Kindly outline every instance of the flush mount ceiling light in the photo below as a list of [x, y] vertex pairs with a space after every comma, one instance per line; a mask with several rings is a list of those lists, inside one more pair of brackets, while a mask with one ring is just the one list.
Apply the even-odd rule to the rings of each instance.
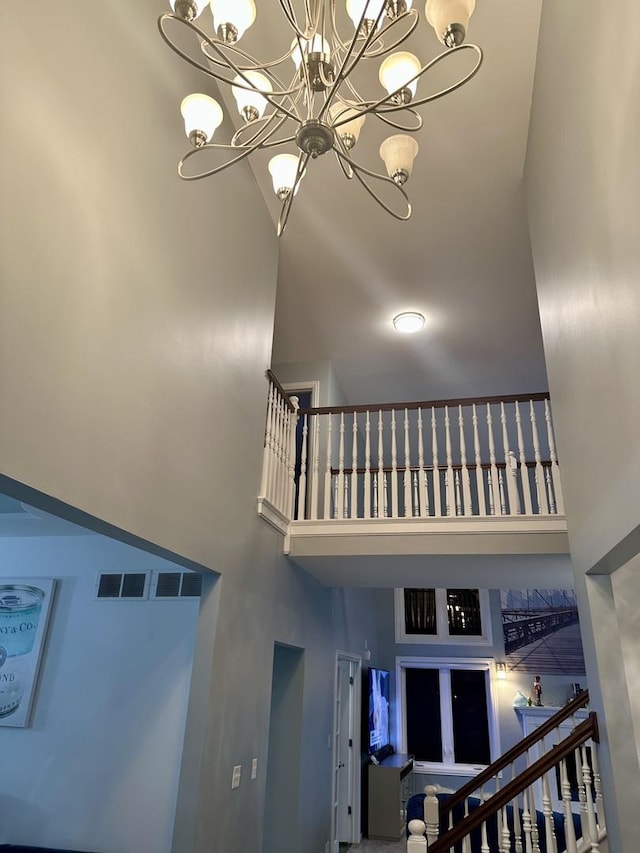
[[[196, 93], [182, 100], [181, 110], [192, 147], [178, 164], [178, 174], [186, 181], [212, 176], [259, 150], [284, 149], [275, 168], [269, 165], [275, 191], [282, 203], [277, 234], [284, 232], [292, 203], [309, 161], [332, 150], [347, 180], [355, 177], [379, 205], [398, 220], [408, 220], [412, 211], [404, 186], [410, 175], [419, 146], [412, 135], [421, 129], [424, 120], [416, 109], [455, 90], [476, 75], [482, 62], [482, 52], [477, 45], [463, 43], [475, 0], [426, 0], [425, 17], [446, 49], [427, 62], [406, 51], [398, 50], [420, 24], [420, 14], [412, 6], [413, 0], [347, 0], [344, 8], [340, 0], [277, 0], [283, 19], [283, 54], [270, 61], [258, 61], [237, 44], [257, 16], [253, 0], [171, 0], [172, 13], [161, 14], [158, 24], [163, 39], [178, 55], [213, 79], [231, 87], [243, 123], [227, 144], [211, 141], [223, 117], [219, 104], [206, 94]], [[385, 165], [385, 174], [355, 161], [351, 154], [367, 117], [375, 118], [396, 132], [384, 140], [378, 151]], [[419, 79], [446, 58], [465, 50], [473, 57], [472, 68], [445, 88], [420, 97], [417, 93]], [[172, 38], [176, 27], [188, 28], [196, 37], [192, 53]], [[214, 33], [207, 33], [193, 22], [210, 5]], [[396, 194], [391, 204], [380, 195], [389, 188]], [[375, 73], [360, 74], [363, 67], [370, 67]]]
[[421, 330], [425, 324], [425, 318], [421, 313], [409, 311], [400, 313], [393, 318], [393, 324], [396, 331], [405, 334], [415, 333]]

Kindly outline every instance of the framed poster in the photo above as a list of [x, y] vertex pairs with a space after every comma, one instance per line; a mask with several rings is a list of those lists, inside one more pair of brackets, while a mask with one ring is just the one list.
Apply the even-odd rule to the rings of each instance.
[[0, 578], [0, 726], [24, 727], [28, 725], [55, 586], [55, 579]]
[[579, 623], [578, 608], [574, 589], [511, 589], [501, 591], [501, 606], [507, 670], [556, 674], [585, 674], [585, 665]]

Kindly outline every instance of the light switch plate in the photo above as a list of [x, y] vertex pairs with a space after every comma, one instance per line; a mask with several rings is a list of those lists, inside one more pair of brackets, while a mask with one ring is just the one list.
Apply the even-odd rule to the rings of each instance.
[[257, 778], [258, 766], [258, 760], [259, 759], [255, 758], [252, 760], [251, 775], [251, 779], [253, 780]]
[[240, 784], [241, 774], [241, 765], [236, 765], [233, 769], [231, 788], [234, 789], [238, 788]]

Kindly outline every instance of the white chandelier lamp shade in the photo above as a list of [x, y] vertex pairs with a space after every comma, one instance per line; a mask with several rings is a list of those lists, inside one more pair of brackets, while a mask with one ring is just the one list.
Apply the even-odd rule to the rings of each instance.
[[417, 90], [417, 77], [421, 70], [421, 64], [419, 60], [414, 54], [407, 52], [397, 52], [387, 57], [380, 66], [379, 79], [382, 85], [397, 103], [408, 104], [415, 95]]
[[179, 17], [189, 21], [193, 20], [199, 16], [208, 4], [208, 0], [170, 0], [170, 4], [172, 9], [175, 13]]
[[207, 95], [196, 93], [185, 97], [181, 103], [181, 111], [185, 124], [185, 132], [194, 147], [201, 147], [210, 141], [217, 127], [223, 122], [223, 112], [217, 101]]
[[440, 42], [451, 48], [459, 45], [464, 41], [470, 18], [475, 8], [475, 0], [426, 0], [425, 14], [428, 21], [432, 26]]
[[[237, 104], [239, 113], [248, 121], [253, 121], [262, 116], [269, 103], [262, 93], [272, 93], [272, 85], [268, 77], [256, 71], [248, 70], [241, 75], [237, 75], [232, 86], [232, 92]], [[247, 88], [250, 84], [254, 88]]]
[[348, 150], [354, 147], [358, 140], [361, 131], [366, 119], [366, 115], [360, 115], [356, 109], [340, 102], [336, 102], [331, 106], [329, 111], [335, 130]]
[[425, 317], [421, 313], [413, 311], [401, 312], [393, 318], [393, 325], [397, 332], [404, 334], [413, 334], [423, 329], [425, 325]]
[[306, 57], [312, 54], [318, 54], [322, 56], [324, 62], [329, 62], [331, 57], [329, 43], [322, 36], [318, 34], [308, 41], [301, 39], [294, 38], [291, 44], [291, 57], [296, 69], [300, 69], [302, 61], [302, 51]]
[[388, 176], [397, 184], [401, 186], [407, 181], [412, 172], [414, 161], [419, 149], [417, 141], [412, 137], [405, 134], [396, 134], [385, 139], [379, 149], [380, 156], [385, 164]]
[[346, 10], [356, 29], [363, 20], [365, 34], [369, 32], [376, 26], [376, 21], [378, 21], [378, 28], [382, 25], [384, 18], [383, 11], [386, 5], [385, 0], [346, 0]]
[[220, 39], [227, 44], [233, 44], [239, 40], [247, 29], [254, 23], [256, 16], [256, 9], [254, 0], [210, 0], [210, 5], [213, 16], [214, 28]]
[[287, 198], [294, 186], [298, 169], [299, 157], [295, 155], [286, 153], [274, 156], [269, 162], [268, 168], [272, 178], [274, 191], [280, 200]]
[[[282, 236], [306, 169], [319, 157], [331, 155], [345, 180], [362, 187], [379, 208], [400, 222], [410, 219], [413, 210], [404, 186], [411, 174], [419, 146], [415, 138], [423, 126], [422, 107], [457, 90], [475, 77], [484, 61], [481, 47], [463, 41], [476, 0], [427, 0], [420, 10], [414, 0], [273, 0], [260, 6], [261, 15], [256, 19], [256, 0], [209, 0], [212, 16], [202, 13], [206, 0], [168, 0], [167, 11], [158, 17], [158, 29], [166, 45], [187, 64], [215, 82], [214, 92], [225, 89], [234, 96], [239, 115], [233, 110], [224, 130], [232, 126], [229, 136], [213, 136], [224, 117], [219, 103], [204, 93], [189, 95], [180, 106], [191, 145], [178, 162], [178, 176], [189, 182], [212, 177], [255, 154], [267, 158], [275, 192], [281, 203], [277, 234]], [[435, 56], [422, 56], [420, 45], [428, 43], [418, 28], [429, 31], [432, 25], [444, 45]], [[374, 122], [391, 135], [378, 148], [385, 167], [375, 158], [375, 143], [364, 144]], [[250, 42], [263, 46], [273, 45], [275, 56], [256, 57], [247, 50]], [[240, 48], [236, 42], [256, 23], [256, 35]], [[432, 78], [432, 85], [417, 84], [424, 77]], [[417, 56], [403, 48], [414, 44]], [[221, 103], [232, 103], [223, 90]], [[290, 45], [283, 52], [276, 44]]]

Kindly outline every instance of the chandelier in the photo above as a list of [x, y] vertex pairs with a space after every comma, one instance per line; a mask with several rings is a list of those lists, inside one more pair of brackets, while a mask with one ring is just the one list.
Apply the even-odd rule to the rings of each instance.
[[[268, 165], [276, 195], [282, 204], [278, 224], [278, 236], [284, 232], [292, 205], [310, 161], [332, 151], [346, 179], [356, 179], [383, 209], [400, 221], [411, 217], [411, 206], [404, 186], [409, 177], [419, 148], [414, 136], [424, 123], [417, 108], [453, 92], [477, 74], [482, 62], [482, 49], [463, 40], [476, 0], [426, 0], [425, 17], [445, 49], [425, 64], [407, 50], [398, 50], [419, 25], [420, 16], [410, 0], [346, 0], [346, 10], [336, 8], [339, 0], [300, 0], [301, 14], [296, 13], [293, 0], [277, 0], [287, 30], [287, 53], [270, 61], [258, 61], [238, 44], [256, 18], [255, 0], [170, 0], [173, 12], [160, 15], [158, 27], [166, 44], [186, 61], [220, 83], [230, 86], [242, 121], [228, 144], [212, 141], [216, 128], [223, 122], [223, 111], [217, 101], [203, 92], [186, 96], [180, 106], [191, 147], [178, 164], [178, 175], [187, 182], [211, 176], [261, 150], [284, 149], [271, 158]], [[431, 69], [451, 55], [465, 50], [473, 53], [473, 68], [444, 89], [418, 97], [418, 81]], [[357, 162], [352, 153], [366, 119], [377, 119], [393, 131], [381, 144], [379, 153], [385, 167], [384, 173]], [[374, 91], [361, 95], [354, 79], [362, 79], [358, 69], [375, 64], [378, 72]], [[208, 4], [213, 17], [213, 33], [207, 33], [195, 23]], [[177, 39], [179, 26], [195, 34], [190, 50], [183, 47], [184, 38]], [[393, 187], [393, 204], [380, 195], [388, 187]], [[216, 161], [197, 168], [207, 151]], [[353, 24], [344, 27], [345, 11]]]

